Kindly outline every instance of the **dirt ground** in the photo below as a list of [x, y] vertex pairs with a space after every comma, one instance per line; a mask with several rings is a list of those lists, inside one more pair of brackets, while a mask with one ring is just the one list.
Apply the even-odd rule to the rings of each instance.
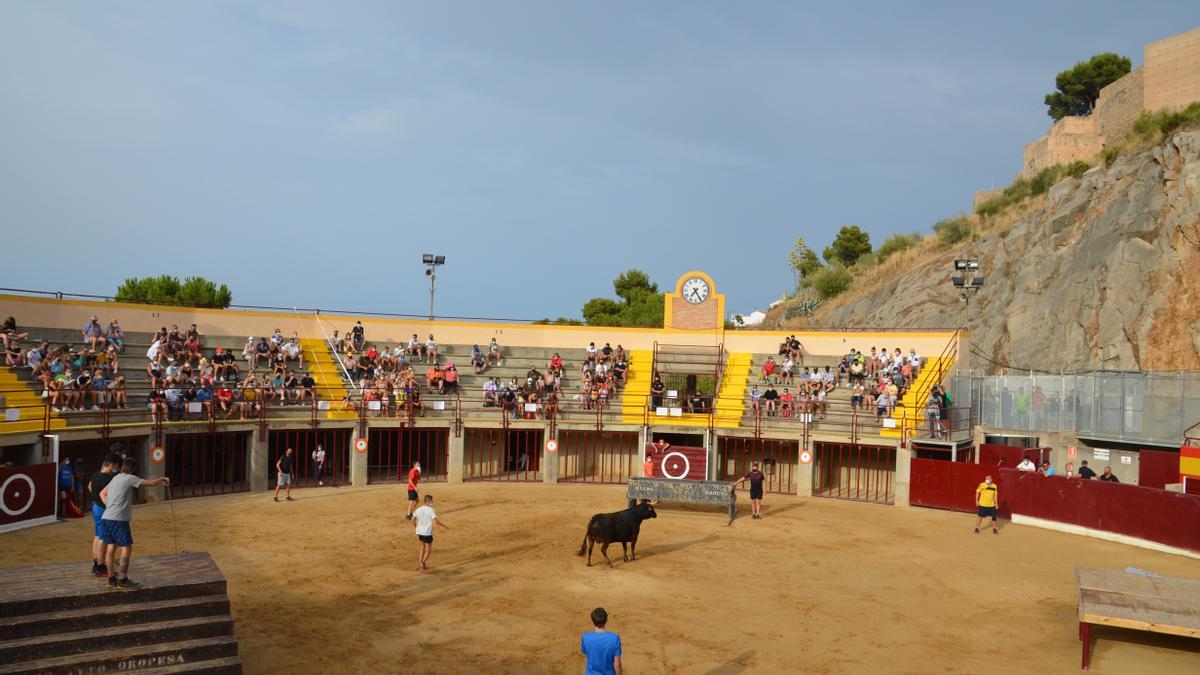
[[[624, 487], [471, 484], [428, 486], [450, 531], [436, 533], [431, 571], [422, 576], [415, 571], [417, 545], [411, 526], [403, 521], [403, 486], [297, 490], [294, 503], [274, 503], [268, 495], [240, 495], [184, 500], [169, 504], [139, 506], [134, 515], [135, 556], [172, 553], [176, 533], [181, 550], [209, 550], [227, 576], [242, 658], [249, 673], [477, 672], [561, 673], [583, 671], [578, 642], [593, 606], [605, 606], [622, 641], [628, 673], [1074, 672], [1079, 664], [1073, 569], [1078, 565], [1117, 569], [1132, 565], [1169, 575], [1200, 576], [1196, 560], [1012, 524], [996, 536], [972, 533], [973, 515], [768, 495], [762, 521], [749, 520], [747, 503], [731, 528], [719, 512], [659, 507], [659, 517], [644, 525], [638, 561], [613, 565], [588, 568], [576, 554], [589, 516], [623, 507]], [[1092, 666], [1095, 673], [1200, 673], [1200, 641], [1099, 629]], [[2, 535], [0, 566], [83, 560], [88, 550], [90, 519]]]

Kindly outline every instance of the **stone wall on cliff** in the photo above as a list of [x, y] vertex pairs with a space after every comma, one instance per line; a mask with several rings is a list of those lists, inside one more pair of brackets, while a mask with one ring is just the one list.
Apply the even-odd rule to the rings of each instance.
[[[1171, 370], [1200, 368], [1200, 181], [1200, 131], [1178, 133], [1157, 147], [1118, 158], [1111, 167], [1093, 169], [1077, 179], [1064, 180], [1049, 191], [1046, 206], [996, 232], [984, 231], [978, 240], [949, 250], [849, 304], [822, 311], [812, 324], [828, 326], [860, 325], [906, 327], [966, 325], [977, 356], [972, 358], [974, 368], [1063, 370], [1110, 369]], [[964, 305], [950, 282], [954, 258], [978, 257], [987, 284]]]

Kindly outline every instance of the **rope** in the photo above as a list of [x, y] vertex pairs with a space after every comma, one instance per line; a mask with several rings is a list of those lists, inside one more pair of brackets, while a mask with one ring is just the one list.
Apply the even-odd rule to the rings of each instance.
[[166, 487], [167, 489], [167, 496], [170, 506], [172, 521], [172, 529], [174, 545], [175, 555], [179, 556], [178, 536], [175, 509], [173, 497], [170, 484], [169, 482]]

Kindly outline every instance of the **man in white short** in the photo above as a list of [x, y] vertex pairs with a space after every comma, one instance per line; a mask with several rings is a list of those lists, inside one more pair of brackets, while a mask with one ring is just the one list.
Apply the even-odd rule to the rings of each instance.
[[1030, 458], [1027, 456], [1016, 466], [1017, 470], [1024, 472], [1036, 472], [1037, 468], [1036, 464], [1032, 462]]
[[413, 511], [412, 518], [415, 524], [415, 532], [420, 543], [418, 570], [422, 573], [426, 570], [431, 553], [433, 538], [433, 527], [435, 523], [442, 528], [448, 530], [447, 526], [439, 520], [433, 505], [433, 496], [425, 495], [423, 505]]

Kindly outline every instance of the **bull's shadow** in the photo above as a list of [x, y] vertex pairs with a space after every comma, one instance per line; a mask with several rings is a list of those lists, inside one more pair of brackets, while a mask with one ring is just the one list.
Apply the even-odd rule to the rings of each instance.
[[637, 551], [638, 560], [647, 557], [671, 553], [689, 548], [695, 545], [708, 543], [716, 539], [716, 534], [710, 534], [701, 538], [665, 544], [658, 544], [646, 547], [640, 546]]

